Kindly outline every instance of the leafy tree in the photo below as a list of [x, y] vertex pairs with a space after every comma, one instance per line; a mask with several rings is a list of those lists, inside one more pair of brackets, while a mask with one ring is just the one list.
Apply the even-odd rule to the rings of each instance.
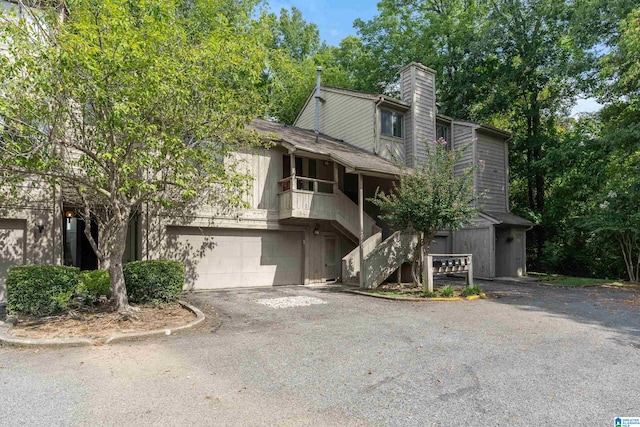
[[352, 88], [351, 78], [341, 62], [346, 56], [341, 49], [321, 42], [316, 24], [306, 22], [298, 8], [292, 7], [290, 11], [282, 8], [279, 17], [272, 13], [266, 17], [271, 33], [269, 62], [263, 77], [265, 88], [263, 96], [270, 109], [265, 113], [266, 118], [291, 125], [316, 83], [316, 67], [321, 66], [323, 70], [321, 84], [346, 88]]
[[529, 241], [536, 245], [535, 257], [540, 260], [550, 224], [546, 217], [546, 206], [550, 169], [546, 157], [549, 148], [559, 143], [558, 118], [565, 115], [577, 98], [593, 88], [595, 65], [599, 54], [617, 40], [617, 29], [614, 23], [635, 5], [633, 1], [625, 0], [606, 1], [502, 0], [488, 2], [477, 0], [458, 0], [446, 2], [430, 0], [409, 1], [384, 0], [378, 4], [379, 15], [367, 22], [356, 21], [365, 52], [376, 61], [361, 62], [368, 67], [359, 69], [358, 78], [370, 88], [390, 92], [397, 90], [396, 73], [399, 67], [410, 61], [421, 61], [437, 71], [437, 92], [442, 112], [455, 117], [488, 123], [510, 130], [515, 134], [510, 151], [513, 183], [511, 192], [515, 211], [539, 224]]
[[389, 194], [377, 192], [371, 202], [381, 210], [380, 218], [388, 223], [392, 229], [401, 231], [409, 229], [418, 233], [418, 243], [415, 250], [413, 273], [414, 282], [418, 283], [422, 268], [421, 261], [424, 251], [428, 252], [430, 244], [438, 231], [448, 229], [455, 231], [468, 224], [468, 222], [480, 212], [476, 202], [480, 196], [474, 193], [473, 186], [474, 167], [466, 168], [461, 175], [454, 174], [454, 166], [461, 157], [464, 149], [448, 150], [446, 141], [441, 138], [426, 146], [427, 157], [425, 161], [416, 160], [416, 167], [411, 170], [404, 170], [398, 183]]
[[[68, 0], [63, 16], [49, 9], [44, 10], [36, 21], [5, 20], [0, 29], [0, 42], [8, 43], [8, 55], [1, 57], [0, 116], [6, 125], [0, 143], [0, 174], [25, 179], [36, 177], [64, 189], [66, 199], [76, 204], [87, 225], [84, 232], [97, 256], [101, 268], [109, 270], [113, 295], [117, 309], [127, 316], [131, 314], [122, 272], [122, 262], [129, 219], [145, 205], [184, 209], [186, 203], [200, 197], [217, 206], [238, 205], [241, 201], [240, 191], [248, 181], [228, 155], [233, 150], [245, 147], [257, 139], [245, 130], [245, 124], [264, 110], [257, 87], [266, 58], [264, 45], [267, 35], [264, 25], [250, 18], [250, 11], [243, 9], [230, 20], [217, 9], [223, 3], [209, 0], [144, 0], [133, 2], [110, 0]], [[98, 224], [99, 241], [92, 238], [90, 226], [92, 220]]]
[[284, 8], [281, 8], [279, 18], [274, 14], [270, 14], [269, 18], [271, 23], [273, 36], [271, 44], [273, 48], [282, 50], [292, 59], [297, 62], [301, 62], [310, 57], [319, 49], [320, 43], [319, 31], [316, 24], [312, 23], [308, 23], [303, 19], [302, 12], [294, 6], [290, 11]]
[[620, 24], [620, 36], [615, 47], [603, 60], [603, 68], [602, 73], [609, 85], [603, 88], [603, 98], [610, 101], [600, 114], [603, 123], [600, 142], [604, 148], [601, 163], [605, 178], [594, 192], [593, 210], [587, 222], [595, 232], [614, 238], [618, 244], [630, 280], [636, 282], [640, 281], [640, 215], [638, 208], [640, 201], [640, 178], [638, 174], [640, 165], [640, 6], [630, 13]]

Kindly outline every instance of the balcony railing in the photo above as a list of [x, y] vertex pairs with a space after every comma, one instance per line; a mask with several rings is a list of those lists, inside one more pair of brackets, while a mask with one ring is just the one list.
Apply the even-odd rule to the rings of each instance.
[[334, 189], [336, 186], [334, 181], [325, 180], [300, 176], [289, 176], [279, 181], [279, 192], [283, 192], [291, 190], [293, 188], [304, 191], [310, 191], [316, 193], [321, 193], [330, 194], [334, 193]]
[[[314, 219], [335, 221], [353, 236], [357, 238], [359, 234], [359, 209], [357, 204], [353, 202], [337, 188], [336, 182], [307, 177], [291, 176], [279, 181], [280, 190], [279, 197], [279, 219], [288, 219], [296, 218], [303, 219]], [[378, 232], [379, 228], [375, 224], [375, 220], [364, 214], [364, 229], [365, 239]]]

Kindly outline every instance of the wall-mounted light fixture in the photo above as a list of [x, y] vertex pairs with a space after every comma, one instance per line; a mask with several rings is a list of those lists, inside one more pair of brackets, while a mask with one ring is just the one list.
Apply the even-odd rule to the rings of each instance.
[[314, 235], [319, 235], [320, 233], [319, 225], [317, 224], [316, 224], [313, 231]]
[[41, 234], [43, 231], [45, 227], [44, 223], [42, 219], [38, 219], [37, 224], [37, 228], [39, 233]]
[[65, 212], [65, 217], [71, 219], [69, 218], [73, 218], [75, 216], [75, 212], [72, 210], [68, 210], [66, 211]]

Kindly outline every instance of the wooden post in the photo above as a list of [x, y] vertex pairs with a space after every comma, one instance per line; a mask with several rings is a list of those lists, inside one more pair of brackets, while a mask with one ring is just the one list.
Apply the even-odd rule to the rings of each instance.
[[338, 164], [335, 162], [333, 162], [334, 170], [334, 179], [333, 190], [333, 194], [338, 194], [339, 188], [339, 182], [338, 184], [339, 179], [339, 175]]
[[359, 257], [360, 264], [359, 285], [361, 289], [365, 287], [364, 255], [364, 250], [363, 246], [364, 238], [364, 199], [363, 178], [362, 174], [358, 174], [358, 197], [359, 219]]
[[292, 191], [297, 189], [296, 180], [295, 156], [292, 152], [290, 155], [290, 163], [291, 183], [291, 191]]
[[473, 266], [472, 257], [471, 253], [468, 257], [469, 262], [467, 268], [466, 283], [467, 287], [472, 287], [473, 285]]
[[425, 279], [424, 290], [429, 292], [433, 292], [434, 280], [433, 275], [434, 277], [433, 270], [433, 255], [427, 254], [424, 260], [423, 268]]
[[397, 284], [400, 285], [401, 285], [402, 281], [402, 264], [398, 267], [397, 274]]

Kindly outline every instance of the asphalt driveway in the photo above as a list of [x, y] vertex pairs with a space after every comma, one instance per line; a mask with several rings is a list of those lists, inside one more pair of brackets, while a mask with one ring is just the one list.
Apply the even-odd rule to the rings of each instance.
[[[640, 416], [640, 292], [608, 288], [553, 288], [532, 284], [487, 283], [481, 284], [491, 298], [467, 302], [396, 302], [343, 293], [331, 288], [286, 287], [261, 290], [223, 291], [189, 294], [187, 300], [201, 308], [210, 319], [197, 329], [174, 336], [140, 342], [74, 349], [22, 349], [0, 348], [1, 425], [291, 425], [495, 426], [499, 425], [528, 426], [558, 425], [609, 426], [617, 416]], [[273, 308], [279, 304], [311, 304], [285, 308]]]

